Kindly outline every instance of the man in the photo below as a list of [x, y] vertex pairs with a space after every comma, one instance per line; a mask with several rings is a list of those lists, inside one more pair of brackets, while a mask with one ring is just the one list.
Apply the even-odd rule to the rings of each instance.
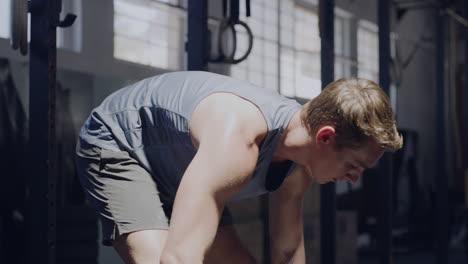
[[354, 184], [366, 168], [372, 167], [386, 150], [395, 150], [402, 147], [402, 138], [397, 132], [392, 110], [386, 95], [375, 83], [361, 79], [339, 80], [327, 86], [321, 94], [302, 107], [295, 101], [281, 96], [276, 92], [225, 76], [204, 72], [176, 72], [153, 77], [117, 91], [104, 100], [92, 113], [81, 130], [77, 153], [77, 163], [81, 181], [89, 199], [100, 215], [103, 228], [104, 244], [113, 246], [126, 263], [254, 263], [253, 259], [240, 243], [230, 223], [229, 214], [224, 208], [227, 201], [246, 198], [270, 192], [270, 230], [272, 263], [305, 263], [303, 228], [301, 208], [303, 195], [312, 180], [322, 183], [347, 180]]

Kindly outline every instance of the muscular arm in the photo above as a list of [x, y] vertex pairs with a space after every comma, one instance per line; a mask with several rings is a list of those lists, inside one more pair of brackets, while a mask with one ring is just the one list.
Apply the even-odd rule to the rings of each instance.
[[191, 131], [198, 149], [197, 153], [187, 169], [183, 177], [176, 195], [168, 236], [162, 258], [162, 263], [201, 263], [208, 248], [213, 243], [221, 213], [228, 198], [240, 190], [249, 179], [255, 167], [258, 156], [258, 150], [257, 137], [264, 128], [250, 125], [261, 123], [250, 119], [255, 118], [257, 109], [251, 104], [240, 99], [232, 99], [232, 95], [226, 95], [213, 96], [198, 107], [192, 118]]
[[302, 203], [304, 194], [309, 185], [310, 181], [302, 167], [298, 166], [288, 177], [278, 190], [270, 194], [270, 221], [271, 253], [272, 263], [277, 264], [284, 263], [305, 264], [305, 255], [303, 231]]

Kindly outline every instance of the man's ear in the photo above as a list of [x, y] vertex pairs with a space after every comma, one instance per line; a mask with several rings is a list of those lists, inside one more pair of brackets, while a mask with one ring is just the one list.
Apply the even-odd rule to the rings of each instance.
[[335, 143], [334, 142], [334, 141], [336, 133], [335, 129], [333, 126], [325, 125], [327, 126], [323, 126], [317, 131], [316, 136], [316, 142], [327, 145]]

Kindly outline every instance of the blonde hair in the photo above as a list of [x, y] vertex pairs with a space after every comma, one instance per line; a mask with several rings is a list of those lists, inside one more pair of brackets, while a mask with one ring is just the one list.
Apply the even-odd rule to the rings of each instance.
[[403, 144], [403, 137], [398, 133], [392, 109], [388, 97], [382, 89], [373, 81], [357, 78], [351, 79], [341, 79], [331, 83], [316, 97], [307, 103], [303, 108], [301, 114], [301, 118], [304, 125], [308, 128], [310, 133], [314, 133], [320, 126], [327, 125], [332, 125], [336, 131], [336, 135], [335, 140], [337, 149], [348, 148], [356, 149], [366, 144], [369, 140], [373, 139], [379, 144], [387, 150], [394, 151], [401, 148]]

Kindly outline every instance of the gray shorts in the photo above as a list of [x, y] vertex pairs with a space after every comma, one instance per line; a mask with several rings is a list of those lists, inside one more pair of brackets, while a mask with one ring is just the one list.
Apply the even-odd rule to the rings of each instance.
[[[78, 175], [88, 201], [97, 210], [102, 224], [103, 240], [104, 245], [111, 246], [116, 234], [123, 234], [136, 231], [150, 229], [168, 229], [175, 195], [167, 193], [163, 190], [159, 190], [155, 178], [124, 150], [118, 152], [104, 149], [91, 145], [79, 139], [76, 149], [76, 162]], [[229, 212], [226, 208], [221, 217], [220, 225], [232, 224], [232, 219]]]

